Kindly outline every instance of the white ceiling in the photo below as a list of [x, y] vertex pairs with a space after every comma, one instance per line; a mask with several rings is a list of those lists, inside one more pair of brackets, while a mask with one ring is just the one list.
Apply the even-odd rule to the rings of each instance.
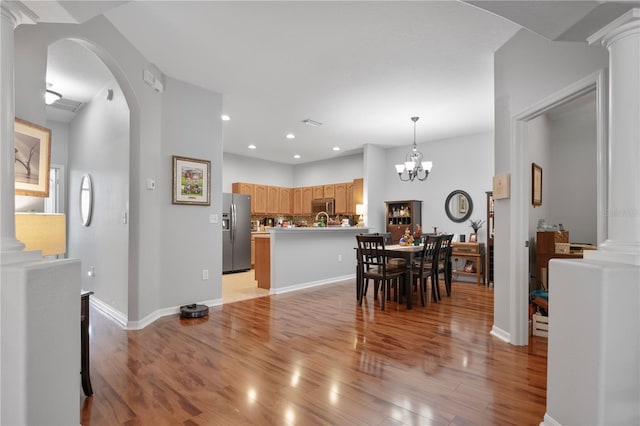
[[[421, 116], [417, 126], [417, 143], [493, 130], [493, 53], [521, 28], [497, 14], [501, 14], [527, 25], [537, 24], [549, 39], [575, 31], [586, 16], [593, 21], [593, 14], [602, 2], [517, 2], [399, 1], [356, 1], [230, 2], [214, 1], [56, 2], [26, 2], [44, 20], [82, 22], [101, 12], [152, 63], [166, 75], [223, 94], [223, 110], [232, 120], [224, 123], [224, 151], [290, 164], [319, 160], [361, 151], [365, 143], [387, 146], [410, 145], [414, 136], [410, 116]], [[100, 73], [96, 58], [66, 42], [51, 48], [47, 80], [66, 96], [84, 96], [61, 87], [63, 81], [93, 82], [95, 91], [89, 98], [102, 89], [108, 76]], [[575, 3], [575, 7], [545, 8], [543, 3]], [[319, 127], [306, 126], [300, 122], [308, 118], [324, 123]], [[284, 138], [289, 131], [297, 136], [293, 141]], [[515, 4], [524, 5], [519, 16]], [[248, 150], [248, 144], [256, 144], [257, 150]], [[292, 157], [297, 153], [303, 157], [298, 161]]]

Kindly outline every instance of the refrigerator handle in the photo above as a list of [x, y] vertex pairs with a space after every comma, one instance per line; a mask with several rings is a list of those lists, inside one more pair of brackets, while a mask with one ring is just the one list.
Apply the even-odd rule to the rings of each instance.
[[231, 237], [232, 241], [235, 241], [236, 225], [237, 216], [236, 213], [236, 208], [235, 203], [232, 203], [231, 206], [232, 221], [231, 226]]

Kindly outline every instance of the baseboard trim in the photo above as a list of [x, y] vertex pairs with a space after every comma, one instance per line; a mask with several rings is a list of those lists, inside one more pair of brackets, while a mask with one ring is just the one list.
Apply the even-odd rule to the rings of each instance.
[[298, 284], [281, 288], [270, 288], [270, 294], [282, 294], [295, 291], [321, 286], [329, 284], [333, 284], [338, 282], [348, 280], [355, 279], [356, 275], [354, 274], [349, 275], [334, 277], [328, 279], [310, 282]]
[[[180, 306], [169, 307], [160, 309], [153, 312], [142, 319], [138, 321], [128, 321], [126, 329], [129, 330], [138, 330], [142, 329], [151, 324], [158, 319], [163, 317], [180, 313]], [[212, 300], [197, 302], [197, 304], [202, 304], [210, 307], [222, 305], [222, 299], [210, 299]]]
[[509, 333], [494, 325], [493, 325], [489, 335], [491, 335], [507, 343], [511, 343], [511, 338], [510, 333]]
[[545, 413], [543, 422], [540, 423], [540, 426], [561, 426], [561, 424], [554, 419], [547, 413]]
[[107, 317], [122, 327], [126, 329], [128, 320], [125, 314], [117, 310], [110, 305], [106, 303], [98, 298], [94, 296], [90, 296], [89, 301], [90, 301], [90, 305]]

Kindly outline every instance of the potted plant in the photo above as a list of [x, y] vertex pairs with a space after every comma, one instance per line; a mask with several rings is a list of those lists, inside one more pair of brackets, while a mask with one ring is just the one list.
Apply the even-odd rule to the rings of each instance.
[[477, 242], [477, 234], [479, 229], [481, 228], [484, 221], [480, 219], [476, 220], [469, 220], [470, 224], [474, 232], [470, 235], [470, 242]]

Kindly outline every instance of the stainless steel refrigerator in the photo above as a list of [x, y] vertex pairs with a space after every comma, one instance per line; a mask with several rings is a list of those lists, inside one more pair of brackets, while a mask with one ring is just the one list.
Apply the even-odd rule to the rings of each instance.
[[236, 272], [250, 270], [251, 266], [251, 211], [250, 196], [239, 194], [223, 193], [222, 225], [223, 249], [223, 273]]

